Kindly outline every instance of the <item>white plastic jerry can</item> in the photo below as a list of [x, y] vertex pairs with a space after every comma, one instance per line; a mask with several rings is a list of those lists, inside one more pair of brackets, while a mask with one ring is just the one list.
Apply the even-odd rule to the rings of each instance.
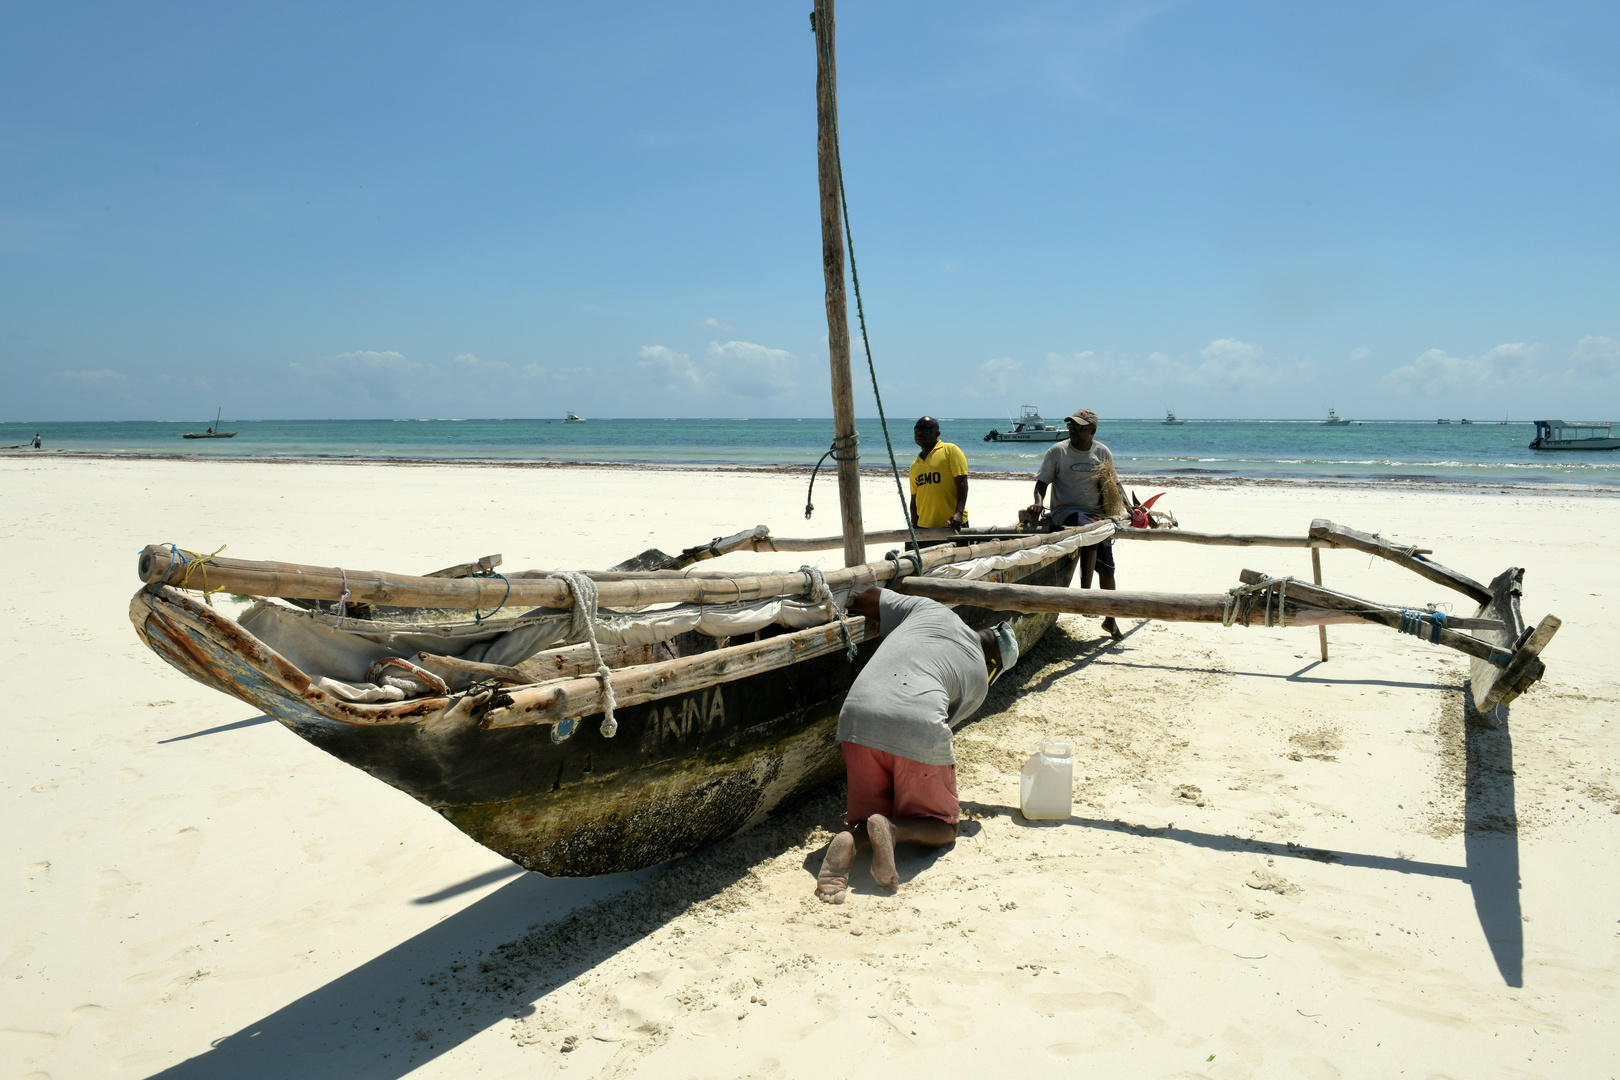
[[1022, 768], [1021, 777], [1021, 813], [1028, 820], [1065, 820], [1071, 816], [1073, 763], [1069, 744], [1059, 742], [1044, 742], [1038, 753], [1031, 755]]

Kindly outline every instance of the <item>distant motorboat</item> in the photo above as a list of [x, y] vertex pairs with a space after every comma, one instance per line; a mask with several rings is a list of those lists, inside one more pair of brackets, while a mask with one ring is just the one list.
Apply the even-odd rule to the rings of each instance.
[[1333, 408], [1329, 408], [1327, 418], [1321, 422], [1322, 425], [1329, 426], [1348, 426], [1352, 421], [1340, 418]]
[[1442, 425], [1448, 425], [1452, 422], [1448, 419], [1437, 419], [1436, 423]]
[[1620, 438], [1612, 437], [1611, 424], [1606, 422], [1568, 422], [1560, 420], [1534, 420], [1536, 436], [1528, 446], [1532, 449], [1545, 450], [1611, 450], [1620, 449]]
[[220, 425], [219, 421], [222, 414], [222, 407], [216, 412], [216, 424], [203, 433], [183, 433], [182, 437], [186, 439], [199, 439], [232, 438], [236, 436], [236, 431], [226, 432], [219, 430]]
[[1042, 442], [1058, 442], [1068, 437], [1066, 428], [1061, 429], [1047, 423], [1040, 415], [1036, 407], [1032, 405], [1023, 405], [1021, 409], [1020, 415], [1013, 428], [1005, 434], [994, 428], [984, 437], [984, 441]]
[[1465, 425], [1470, 425], [1474, 422], [1466, 418], [1460, 419], [1460, 424]]
[[564, 420], [565, 423], [581, 423], [586, 422], [586, 418], [582, 417], [571, 411], [567, 411]]
[[1178, 419], [1172, 410], [1167, 410], [1166, 418], [1161, 422], [1166, 425], [1179, 425], [1185, 422]]

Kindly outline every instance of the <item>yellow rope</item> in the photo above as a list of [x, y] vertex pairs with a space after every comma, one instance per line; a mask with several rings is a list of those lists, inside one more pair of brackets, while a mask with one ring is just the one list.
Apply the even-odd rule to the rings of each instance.
[[201, 567], [202, 573], [202, 591], [205, 602], [212, 607], [210, 595], [213, 592], [223, 591], [223, 587], [211, 591], [208, 586], [206, 566], [207, 562], [224, 550], [227, 545], [221, 545], [221, 547], [206, 555], [184, 549], [178, 549], [187, 557], [186, 570], [177, 587], [183, 590], [189, 587], [188, 583], [194, 571]]

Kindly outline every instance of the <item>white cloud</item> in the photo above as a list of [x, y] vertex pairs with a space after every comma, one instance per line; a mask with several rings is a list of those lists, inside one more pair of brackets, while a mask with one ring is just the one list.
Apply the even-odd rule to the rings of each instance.
[[698, 325], [709, 329], [726, 330], [730, 330], [734, 328], [730, 324], [713, 317], [705, 317]]
[[796, 377], [799, 360], [789, 352], [749, 342], [731, 341], [726, 343], [710, 342], [701, 361], [694, 361], [689, 354], [678, 352], [662, 345], [644, 346], [639, 350], [641, 368], [659, 378], [671, 390], [696, 392], [719, 397], [729, 396], [759, 400], [779, 397], [794, 393], [798, 388]]
[[326, 384], [335, 392], [340, 391], [359, 398], [377, 401], [389, 401], [416, 396], [425, 376], [436, 373], [429, 366], [408, 359], [397, 351], [362, 350], [337, 355], [306, 363], [294, 362], [289, 365], [290, 370], [310, 380]]
[[85, 387], [116, 385], [128, 383], [128, 377], [121, 373], [110, 369], [98, 369], [96, 370], [65, 370], [57, 373], [57, 377], [78, 383]]
[[1573, 351], [1572, 358], [1576, 374], [1580, 376], [1603, 378], [1620, 375], [1620, 342], [1602, 335], [1588, 335], [1580, 340]]
[[1546, 346], [1521, 343], [1505, 343], [1477, 356], [1454, 356], [1439, 348], [1427, 350], [1413, 361], [1386, 374], [1381, 381], [1386, 388], [1403, 395], [1448, 396], [1452, 397], [1498, 391], [1514, 387], [1521, 392], [1544, 382], [1546, 377], [1537, 364]]
[[1000, 357], [990, 359], [980, 366], [980, 370], [984, 383], [995, 390], [996, 394], [1003, 396], [1017, 391], [1023, 382], [1023, 365], [1018, 361], [1009, 357]]

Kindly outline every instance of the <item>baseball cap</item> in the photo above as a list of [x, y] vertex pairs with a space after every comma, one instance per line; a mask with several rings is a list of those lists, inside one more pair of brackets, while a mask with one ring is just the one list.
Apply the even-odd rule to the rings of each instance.
[[1097, 427], [1099, 422], [1098, 413], [1089, 409], [1078, 409], [1065, 418], [1066, 422], [1071, 420], [1082, 426], [1088, 426]]

